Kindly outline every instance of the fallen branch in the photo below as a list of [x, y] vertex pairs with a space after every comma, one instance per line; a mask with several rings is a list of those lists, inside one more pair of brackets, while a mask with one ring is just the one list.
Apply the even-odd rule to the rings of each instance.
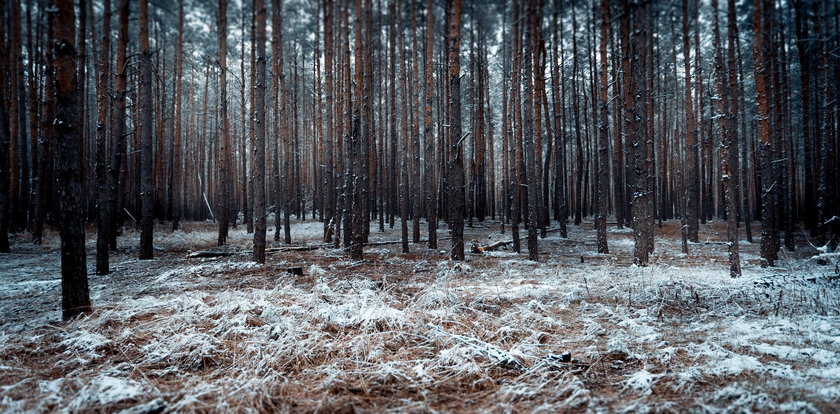
[[319, 245], [306, 245], [304, 246], [288, 246], [278, 247], [266, 248], [266, 253], [286, 252], [299, 251], [306, 251], [317, 250], [323, 247]]
[[[506, 241], [499, 241], [489, 245], [485, 246], [479, 246], [477, 241], [473, 241], [472, 249], [472, 253], [479, 254], [488, 251], [493, 251], [508, 245], [513, 244], [514, 240], [508, 240]], [[547, 229], [544, 233], [549, 233], [558, 231], [562, 230], [559, 228], [555, 228], [553, 229]], [[527, 239], [527, 235], [519, 238], [520, 241]]]
[[191, 252], [187, 254], [187, 258], [209, 258], [218, 257], [233, 256], [240, 253], [239, 252], [219, 251], [194, 251], [196, 252]]

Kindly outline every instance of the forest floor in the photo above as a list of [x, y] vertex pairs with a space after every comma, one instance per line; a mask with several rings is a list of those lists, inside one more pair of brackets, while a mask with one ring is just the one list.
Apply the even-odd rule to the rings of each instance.
[[[322, 248], [308, 251], [272, 252], [263, 266], [251, 262], [251, 236], [240, 226], [232, 231], [228, 251], [241, 253], [219, 258], [187, 258], [188, 251], [215, 250], [216, 226], [209, 223], [185, 223], [179, 232], [157, 225], [155, 261], [137, 261], [138, 234], [129, 229], [119, 240], [121, 250], [112, 256], [112, 274], [93, 275], [95, 233], [88, 232], [90, 282], [94, 313], [68, 322], [60, 322], [60, 271], [58, 234], [48, 234], [42, 247], [29, 244], [25, 233], [15, 236], [12, 254], [0, 256], [0, 412], [117, 412], [136, 413], [208, 411], [265, 412], [686, 412], [835, 412], [840, 402], [840, 255], [821, 253], [801, 234], [796, 252], [783, 252], [776, 268], [760, 268], [757, 243], [741, 243], [744, 276], [732, 279], [727, 271], [724, 223], [701, 225], [701, 243], [691, 243], [689, 255], [680, 253], [679, 224], [671, 221], [656, 230], [656, 251], [649, 267], [632, 266], [632, 232], [610, 226], [610, 254], [596, 255], [592, 222], [569, 226], [569, 239], [552, 232], [540, 242], [539, 264], [509, 250], [470, 255], [461, 263], [447, 261], [448, 239], [435, 251], [413, 243], [410, 254], [400, 254], [400, 243], [366, 247], [366, 261], [352, 263], [340, 249]], [[466, 230], [468, 250], [473, 240], [484, 246], [510, 237], [499, 233], [499, 223], [484, 222]], [[292, 222], [291, 233], [295, 245], [321, 245], [321, 222]], [[399, 225], [381, 234], [374, 222], [370, 241], [399, 241]], [[302, 275], [287, 272], [292, 267], [302, 267]]]

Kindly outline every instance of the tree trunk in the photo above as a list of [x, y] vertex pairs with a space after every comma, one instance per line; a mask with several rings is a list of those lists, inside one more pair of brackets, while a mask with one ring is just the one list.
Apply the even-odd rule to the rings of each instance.
[[266, 229], [265, 170], [265, 136], [266, 132], [265, 119], [265, 98], [266, 64], [265, 48], [266, 34], [266, 9], [264, 0], [254, 0], [253, 4], [256, 23], [255, 28], [256, 36], [256, 79], [254, 119], [255, 123], [254, 168], [253, 172], [254, 210], [255, 229], [254, 234], [254, 260], [259, 263], [265, 263]]
[[109, 234], [108, 198], [109, 194], [107, 187], [107, 173], [106, 166], [108, 162], [107, 157], [107, 111], [108, 79], [110, 75], [110, 29], [111, 11], [110, 0], [103, 0], [103, 19], [101, 51], [97, 87], [96, 166], [95, 172], [96, 176], [96, 187], [98, 214], [97, 219], [96, 268], [97, 274], [104, 275], [109, 273], [109, 252], [108, 248]]
[[230, 135], [230, 123], [228, 115], [227, 76], [227, 0], [219, 0], [218, 7], [218, 13], [217, 28], [219, 52], [220, 87], [221, 145], [219, 149], [221, 157], [220, 170], [221, 195], [219, 209], [218, 245], [221, 246], [227, 243], [228, 228], [231, 215], [233, 178], [232, 169], [232, 147]]
[[434, 0], [429, 0], [426, 11], [427, 15], [425, 47], [425, 69], [424, 73], [425, 85], [424, 120], [425, 166], [425, 179], [426, 215], [428, 226], [428, 245], [430, 249], [437, 249], [437, 196], [435, 168], [437, 164], [435, 160], [435, 150], [434, 125], [432, 110], [434, 94]]
[[772, 179], [773, 175], [771, 135], [767, 85], [769, 75], [767, 69], [767, 40], [766, 19], [769, 12], [765, 10], [767, 3], [761, 0], [754, 0], [753, 28], [755, 33], [754, 50], [754, 69], [758, 123], [759, 128], [758, 135], [760, 166], [762, 175], [761, 186], [762, 216], [762, 233], [761, 254], [763, 266], [773, 266], [776, 254], [773, 241], [774, 223], [775, 219], [774, 214], [775, 204], [773, 187], [775, 183]]
[[49, 65], [55, 76], [55, 96], [47, 96], [47, 103], [54, 107], [54, 137], [58, 146], [56, 156], [57, 193], [61, 215], [59, 222], [61, 240], [62, 304], [62, 315], [65, 320], [91, 310], [87, 277], [82, 190], [82, 178], [80, 168], [81, 141], [78, 130], [80, 126], [78, 108], [77, 69], [75, 65], [76, 51], [74, 46], [76, 21], [73, 2], [57, 0], [50, 5], [54, 12], [49, 14], [50, 38]]
[[610, 6], [608, 0], [601, 0], [600, 5], [601, 28], [600, 51], [600, 112], [599, 139], [597, 151], [598, 159], [598, 177], [596, 181], [596, 212], [595, 225], [597, 232], [597, 247], [599, 253], [608, 253], [607, 233], [606, 229], [607, 203], [609, 188], [609, 137], [608, 86], [607, 41], [609, 37], [610, 13]]
[[460, 48], [461, 20], [461, 0], [448, 0], [449, 13], [448, 30], [448, 55], [449, 95], [449, 118], [450, 130], [449, 139], [448, 178], [450, 212], [449, 217], [452, 234], [452, 245], [451, 256], [452, 260], [465, 260], [463, 232], [465, 208], [464, 201], [464, 189], [463, 142], [461, 123], [460, 76], [460, 62], [459, 58]]
[[524, 42], [523, 73], [525, 93], [523, 103], [523, 128], [525, 148], [526, 168], [528, 191], [528, 243], [529, 259], [535, 261], [539, 259], [537, 231], [539, 206], [537, 184], [538, 177], [536, 169], [536, 154], [534, 140], [534, 90], [533, 85], [532, 54], [535, 47], [534, 32], [538, 18], [534, 0], [527, 0], [526, 13], [527, 22], [524, 27]]
[[[171, 204], [172, 226], [173, 231], [178, 230], [182, 212], [183, 177], [182, 170], [182, 126], [183, 98], [182, 94], [183, 90], [183, 45], [184, 23], [184, 0], [179, 0], [178, 11], [178, 35], [176, 48], [175, 89], [175, 106], [174, 110], [175, 122], [171, 159], [172, 163], [172, 170], [169, 187], [171, 194], [169, 198]], [[244, 73], [241, 80], [244, 88]]]
[[633, 21], [633, 33], [630, 39], [630, 52], [632, 69], [631, 86], [625, 93], [631, 94], [632, 100], [632, 114], [631, 145], [634, 149], [633, 154], [635, 177], [635, 186], [633, 194], [633, 223], [635, 244], [634, 249], [634, 262], [640, 266], [647, 266], [651, 250], [653, 226], [653, 201], [648, 182], [649, 176], [653, 174], [649, 160], [654, 155], [649, 153], [650, 139], [648, 125], [648, 94], [647, 79], [649, 47], [647, 43], [649, 30], [649, 4], [635, 5], [630, 9], [626, 8], [626, 0], [622, 0], [622, 4], [624, 13], [632, 12]]
[[724, 62], [720, 37], [718, 0], [712, 0], [713, 42], [715, 53], [714, 61], [715, 73], [715, 90], [717, 97], [715, 103], [717, 114], [718, 131], [720, 139], [720, 166], [721, 184], [724, 188], [724, 200], [727, 228], [728, 247], [730, 266], [730, 277], [737, 277], [741, 275], [737, 221], [737, 210], [734, 198], [736, 181], [733, 177], [730, 153], [733, 140], [731, 127], [733, 120], [729, 100], [730, 93], [728, 76], [724, 69]]
[[[0, 88], [0, 253], [10, 253], [9, 236], [9, 226], [10, 222], [9, 213], [11, 211], [10, 188], [10, 162], [9, 158], [10, 146], [10, 133], [8, 115], [6, 110], [7, 94], [7, 88]], [[5, 24], [3, 23], [5, 19], [5, 8], [0, 8], [0, 56], [7, 56], [6, 46], [6, 42], [1, 39], [5, 39]], [[0, 59], [0, 79], [7, 79], [8, 65], [8, 59]]]
[[140, 173], [141, 177], [141, 231], [139, 259], [153, 259], [153, 239], [154, 221], [153, 212], [155, 191], [153, 175], [153, 152], [152, 129], [153, 118], [152, 114], [151, 53], [149, 45], [148, 0], [139, 0], [139, 45], [140, 49], [139, 80], [139, 103], [140, 117], [141, 151], [140, 155], [141, 159]]

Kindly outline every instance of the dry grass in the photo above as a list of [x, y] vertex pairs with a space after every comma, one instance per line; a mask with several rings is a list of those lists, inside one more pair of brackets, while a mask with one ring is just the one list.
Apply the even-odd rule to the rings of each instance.
[[[532, 263], [505, 252], [473, 257], [460, 265], [443, 260], [446, 254], [412, 245], [413, 254], [399, 254], [399, 244], [370, 248], [365, 263], [349, 262], [332, 249], [270, 255], [265, 267], [249, 264], [247, 255], [214, 260], [183, 259], [183, 252], [213, 247], [212, 224], [186, 224], [189, 243], [169, 250], [152, 265], [126, 261], [103, 292], [94, 314], [66, 323], [43, 324], [32, 331], [0, 333], [5, 344], [0, 348], [0, 410], [110, 412], [137, 406], [165, 412], [429, 412], [479, 412], [696, 411], [715, 409], [773, 411], [792, 408], [830, 412], [838, 395], [819, 393], [838, 386], [838, 376], [821, 371], [840, 358], [840, 332], [837, 281], [799, 257], [783, 262], [788, 267], [771, 272], [747, 266], [744, 279], [731, 281], [725, 273], [722, 245], [694, 244], [688, 258], [679, 253], [678, 226], [668, 222], [656, 235], [661, 244], [651, 268], [626, 267], [630, 260], [629, 233], [611, 233], [612, 255], [591, 255], [585, 242], [595, 239], [588, 226], [572, 230], [570, 240], [553, 236], [543, 242], [546, 253], [543, 263]], [[752, 344], [774, 344], [815, 350], [822, 360], [766, 354]], [[468, 230], [468, 237], [498, 240], [496, 223]], [[704, 226], [701, 239], [719, 241], [721, 225]], [[232, 246], [247, 252], [247, 234], [234, 232]], [[291, 265], [305, 268], [301, 278], [284, 272]], [[320, 242], [309, 232], [298, 239], [301, 244]], [[746, 261], [754, 260], [755, 246], [744, 246]], [[379, 240], [397, 240], [397, 234], [374, 235]], [[161, 236], [162, 244], [172, 243], [179, 235]]]

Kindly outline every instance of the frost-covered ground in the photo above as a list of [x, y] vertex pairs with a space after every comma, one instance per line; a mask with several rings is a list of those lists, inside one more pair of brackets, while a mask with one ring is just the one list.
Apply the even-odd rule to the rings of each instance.
[[[365, 262], [351, 262], [337, 249], [271, 253], [264, 267], [249, 262], [250, 237], [240, 228], [232, 232], [230, 250], [244, 254], [212, 259], [187, 259], [186, 251], [212, 248], [217, 237], [211, 223], [187, 223], [185, 231], [156, 234], [156, 261], [136, 261], [137, 234], [130, 231], [119, 240], [126, 249], [113, 256], [113, 274], [90, 277], [95, 312], [70, 322], [60, 322], [58, 239], [52, 234], [44, 246], [30, 246], [19, 234], [12, 254], [0, 257], [0, 411], [129, 412], [241, 411], [546, 412], [570, 411], [835, 412], [840, 401], [840, 263], [837, 254], [818, 254], [803, 237], [797, 252], [786, 255], [775, 269], [759, 268], [756, 245], [743, 243], [744, 276], [735, 280], [728, 276], [720, 223], [702, 227], [702, 243], [692, 244], [690, 255], [680, 254], [677, 228], [673, 222], [658, 230], [654, 264], [645, 268], [631, 267], [632, 237], [626, 230], [610, 229], [610, 255], [595, 255], [591, 224], [571, 228], [568, 240], [551, 233], [541, 243], [541, 263], [505, 250], [470, 256], [464, 264], [445, 261], [447, 239], [436, 252], [414, 244], [410, 255], [399, 254], [399, 244], [368, 247]], [[320, 244], [321, 223], [292, 223], [294, 244]], [[467, 239], [483, 245], [508, 238], [490, 223], [467, 230]], [[372, 227], [371, 241], [399, 240], [398, 228], [382, 234]], [[301, 277], [285, 271], [300, 266], [304, 271]], [[94, 241], [90, 234], [91, 270]]]

